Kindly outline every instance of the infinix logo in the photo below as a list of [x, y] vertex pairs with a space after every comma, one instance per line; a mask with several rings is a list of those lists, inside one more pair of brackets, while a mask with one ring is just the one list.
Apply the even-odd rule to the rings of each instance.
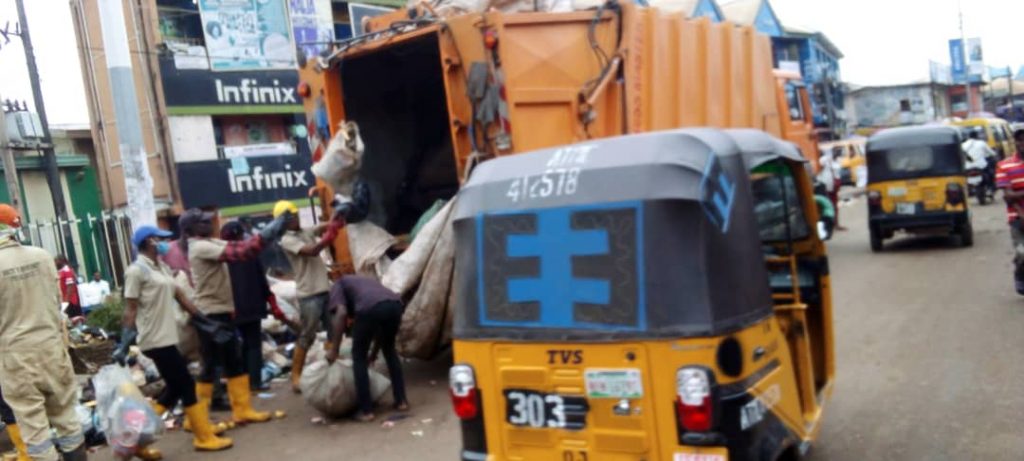
[[285, 188], [309, 187], [306, 175], [306, 171], [291, 171], [290, 165], [286, 164], [283, 171], [263, 173], [263, 166], [254, 166], [250, 174], [240, 175], [236, 175], [232, 169], [227, 169], [229, 180], [230, 189], [232, 193], [238, 193]]
[[218, 103], [284, 104], [288, 103], [296, 104], [295, 89], [288, 87], [282, 87], [277, 79], [273, 80], [273, 86], [259, 85], [257, 79], [242, 78], [239, 85], [226, 85], [219, 79], [215, 79]]

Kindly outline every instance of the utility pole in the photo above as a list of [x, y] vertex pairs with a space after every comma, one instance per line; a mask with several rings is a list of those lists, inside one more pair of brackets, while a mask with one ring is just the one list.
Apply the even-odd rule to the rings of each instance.
[[965, 79], [964, 86], [967, 105], [967, 117], [969, 117], [973, 107], [971, 94], [970, 91], [970, 70], [967, 59], [967, 45], [964, 34], [962, 8], [960, 0], [958, 0], [959, 28], [960, 32], [962, 61], [965, 71]]
[[39, 80], [39, 75], [36, 62], [23, 0], [16, 0], [18, 15], [21, 28], [20, 37], [22, 41], [32, 89], [35, 109], [41, 123], [43, 132], [42, 147], [44, 167], [60, 231], [68, 259], [73, 263], [77, 263], [77, 259], [70, 224], [66, 229], [65, 226], [68, 222], [68, 215], [63, 193], [57, 161], [53, 147], [52, 140]]
[[15, 161], [14, 156], [14, 150], [10, 147], [7, 133], [5, 117], [6, 113], [6, 107], [0, 107], [0, 153], [3, 157], [3, 161], [4, 175], [10, 201], [9, 204], [17, 210], [20, 216], [24, 217], [25, 215], [23, 204], [20, 194], [20, 190]]
[[1006, 67], [1007, 73], [1008, 84], [1009, 100], [1010, 118], [1011, 120], [1016, 118], [1014, 95], [1013, 89], [1014, 77], [1012, 73], [1012, 69], [1008, 66]]
[[144, 149], [137, 97], [124, 16], [122, 0], [100, 0], [98, 6], [106, 61], [114, 104], [117, 133], [127, 196], [127, 213], [134, 227], [156, 224], [156, 214], [153, 196], [153, 182], [149, 172], [147, 155]]

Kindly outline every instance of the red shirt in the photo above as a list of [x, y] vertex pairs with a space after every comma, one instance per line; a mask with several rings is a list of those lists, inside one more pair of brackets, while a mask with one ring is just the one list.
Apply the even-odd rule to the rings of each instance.
[[[1024, 162], [1018, 154], [1016, 154], [999, 162], [996, 171], [996, 179], [997, 187], [1016, 191], [1024, 190]], [[1008, 204], [1007, 211], [1008, 215], [1008, 219], [1011, 223], [1019, 218], [1016, 207]]]
[[71, 305], [80, 305], [77, 287], [77, 278], [73, 270], [68, 266], [63, 266], [58, 272], [60, 287], [63, 299], [63, 301]]

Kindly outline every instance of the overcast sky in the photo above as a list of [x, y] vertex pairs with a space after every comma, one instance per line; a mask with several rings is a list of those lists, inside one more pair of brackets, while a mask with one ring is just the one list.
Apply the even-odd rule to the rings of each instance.
[[[826, 33], [845, 55], [840, 64], [843, 79], [856, 84], [892, 84], [928, 79], [928, 59], [949, 64], [947, 39], [959, 37], [956, 0], [770, 0], [782, 22], [818, 29]], [[68, 0], [25, 0], [38, 61], [43, 91], [51, 124], [88, 123], [88, 115]], [[965, 36], [981, 36], [986, 64], [992, 66], [1020, 66], [1024, 60], [1024, 0], [964, 0]], [[31, 103], [31, 89], [25, 68], [24, 56], [20, 41], [14, 36], [9, 44], [0, 43], [0, 94], [5, 98], [25, 99]], [[17, 18], [14, 0], [0, 0], [0, 29], [9, 21], [13, 26]]]

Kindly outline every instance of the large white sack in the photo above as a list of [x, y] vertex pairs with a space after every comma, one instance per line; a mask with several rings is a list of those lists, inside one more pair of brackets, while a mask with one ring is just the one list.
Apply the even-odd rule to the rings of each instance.
[[[300, 382], [301, 391], [307, 403], [325, 415], [332, 417], [339, 417], [351, 412], [357, 407], [357, 400], [352, 366], [349, 360], [337, 360], [332, 365], [325, 361], [318, 361], [307, 367], [303, 372]], [[390, 387], [390, 380], [370, 368], [369, 372], [371, 397], [375, 403], [385, 394]]]
[[387, 250], [397, 242], [395, 238], [382, 228], [367, 220], [361, 222], [346, 225], [347, 236], [349, 241], [349, 249], [356, 274], [370, 276], [379, 279], [384, 276], [392, 261], [386, 254]]
[[271, 277], [267, 277], [270, 290], [274, 295], [277, 301], [278, 306], [287, 319], [296, 322], [300, 322], [300, 316], [298, 306], [298, 301], [296, 287], [296, 282], [292, 280], [282, 280]]
[[408, 249], [400, 256], [392, 262], [387, 271], [381, 279], [382, 284], [386, 287], [404, 297], [407, 293], [418, 285], [437, 243], [445, 229], [452, 227], [449, 218], [457, 200], [451, 200], [422, 228]]
[[406, 306], [396, 344], [399, 353], [404, 356], [425, 359], [429, 359], [434, 356], [444, 335], [443, 331], [448, 310], [449, 294], [451, 289], [455, 250], [454, 233], [450, 220], [455, 214], [447, 214], [440, 236], [428, 261], [415, 294]]
[[339, 126], [337, 133], [331, 140], [320, 160], [311, 167], [312, 174], [328, 183], [335, 192], [350, 196], [352, 192], [352, 187], [361, 167], [364, 145], [359, 134], [359, 129], [355, 122], [342, 122]]

